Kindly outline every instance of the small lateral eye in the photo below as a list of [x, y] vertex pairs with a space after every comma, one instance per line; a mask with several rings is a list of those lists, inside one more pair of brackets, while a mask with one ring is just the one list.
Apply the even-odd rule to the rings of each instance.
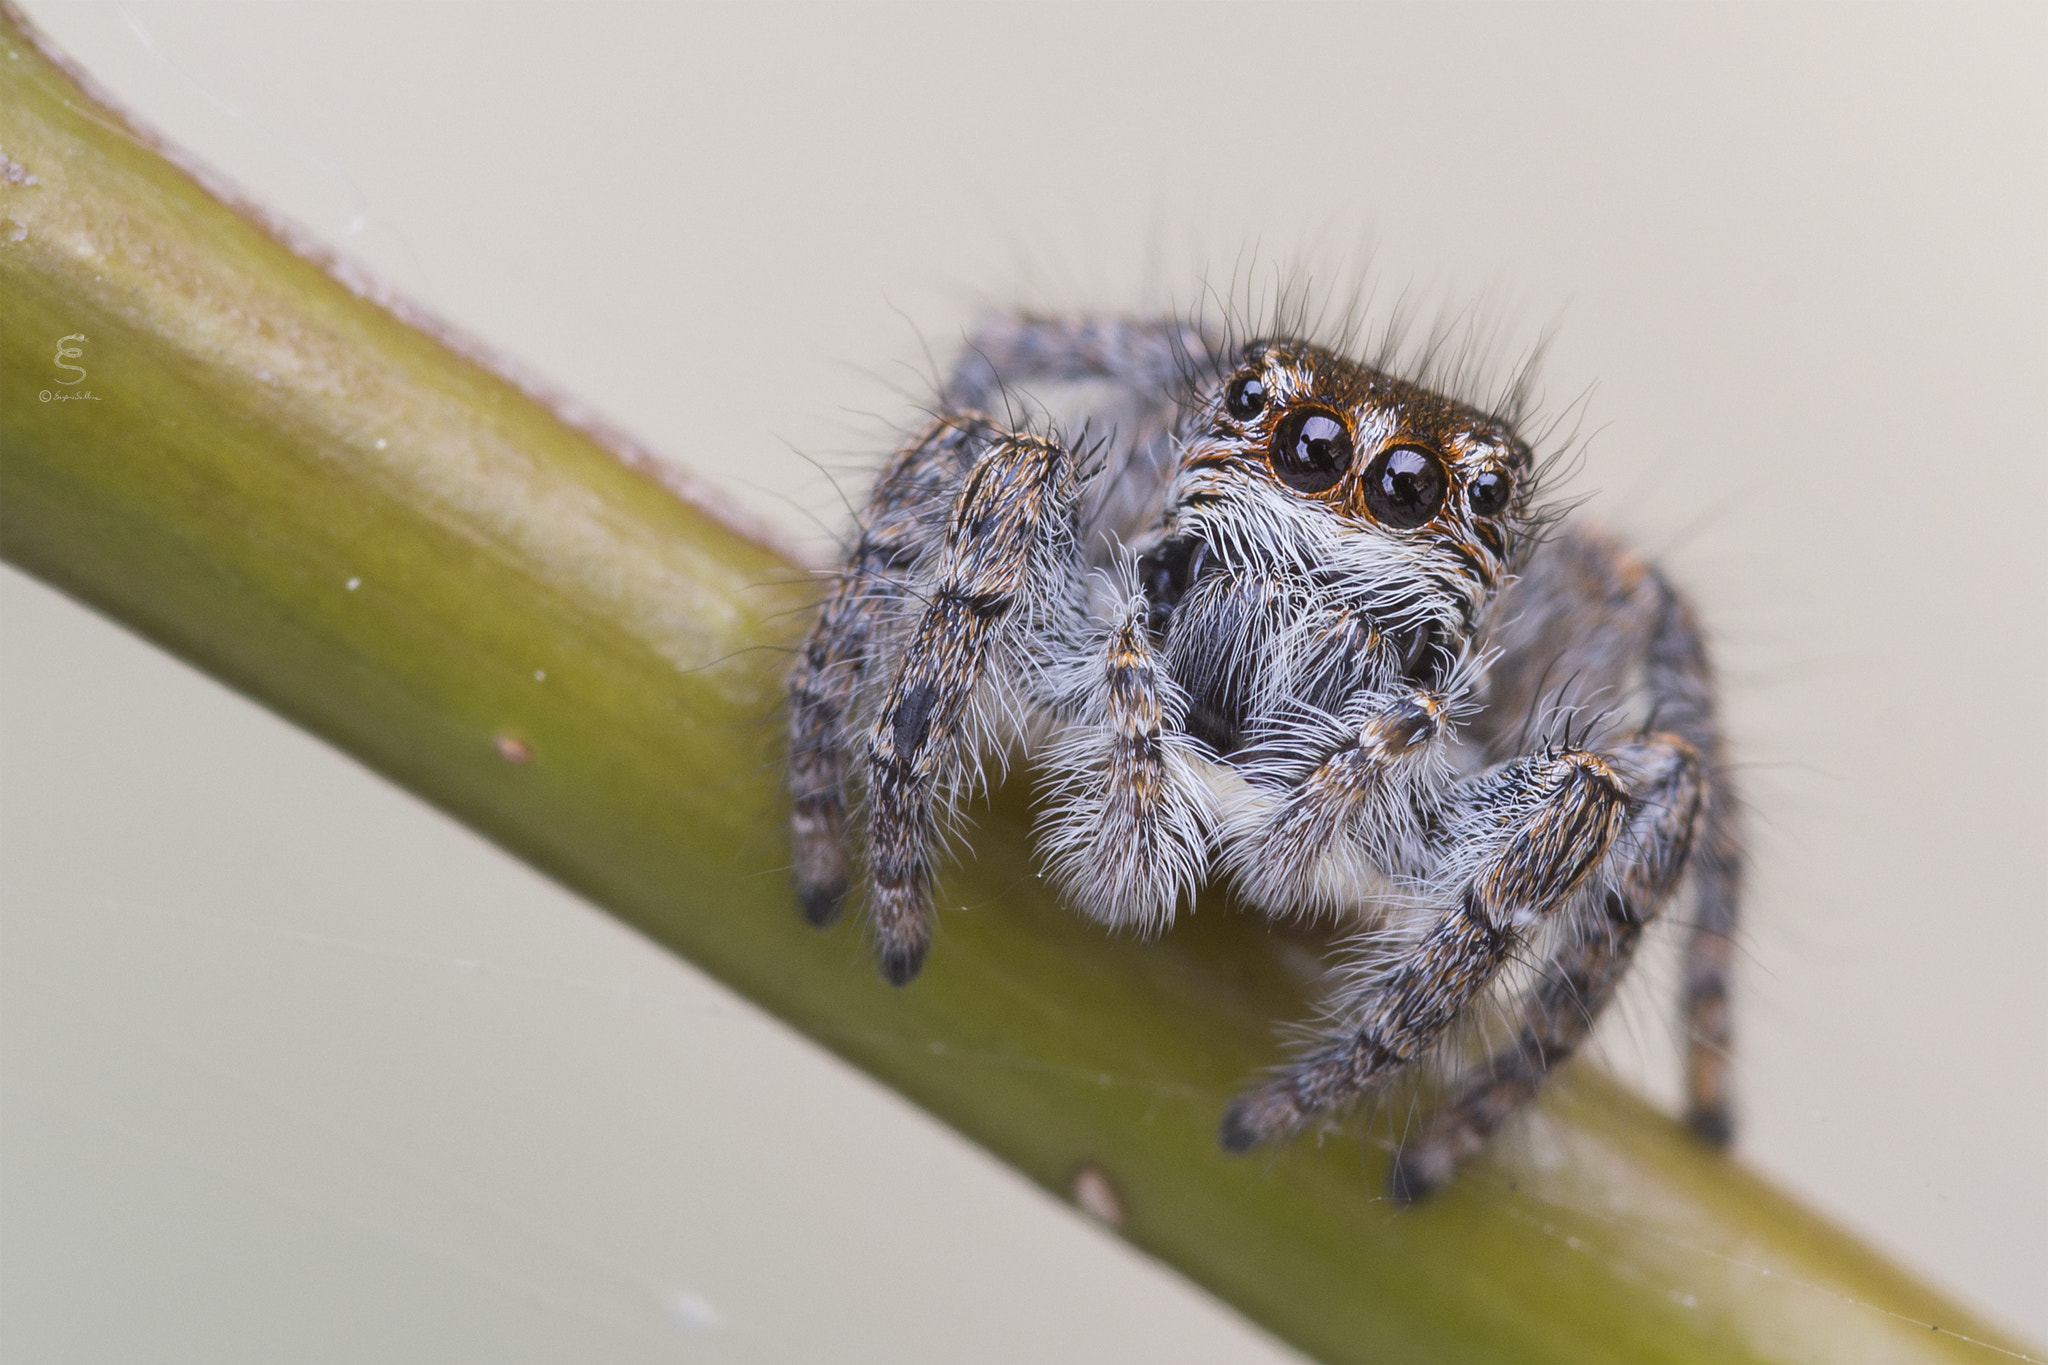
[[1511, 477], [1505, 473], [1488, 470], [1479, 474], [1470, 482], [1467, 493], [1468, 505], [1475, 516], [1493, 516], [1505, 509], [1511, 499], [1513, 488]]
[[1230, 416], [1241, 421], [1249, 421], [1265, 409], [1268, 399], [1267, 386], [1257, 374], [1239, 375], [1231, 381], [1225, 392], [1225, 408]]
[[1434, 517], [1443, 503], [1449, 482], [1442, 462], [1434, 453], [1416, 446], [1399, 446], [1381, 452], [1368, 467], [1362, 481], [1362, 492], [1369, 511], [1380, 523], [1400, 529], [1410, 529], [1424, 525]]
[[1276, 476], [1291, 489], [1311, 494], [1328, 491], [1341, 480], [1353, 462], [1354, 446], [1349, 430], [1335, 412], [1315, 407], [1294, 408], [1281, 421], [1270, 446], [1270, 464]]

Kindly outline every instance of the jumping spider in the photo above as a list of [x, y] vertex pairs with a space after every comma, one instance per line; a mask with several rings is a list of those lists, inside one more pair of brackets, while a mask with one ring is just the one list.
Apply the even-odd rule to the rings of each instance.
[[[1103, 924], [1161, 931], [1214, 868], [1270, 915], [1335, 914], [1359, 924], [1323, 1022], [1302, 1055], [1228, 1108], [1219, 1136], [1231, 1152], [1290, 1135], [1421, 1062], [1507, 980], [1513, 1041], [1474, 1066], [1394, 1163], [1390, 1191], [1406, 1201], [1438, 1185], [1580, 1045], [1624, 973], [1641, 934], [1690, 870], [1697, 902], [1684, 983], [1691, 1127], [1717, 1145], [1729, 1138], [1727, 974], [1741, 863], [1709, 665], [1692, 611], [1653, 567], [1606, 538], [1553, 525], [1535, 503], [1537, 463], [1515, 427], [1518, 395], [1496, 416], [1323, 346], [1279, 334], [1240, 345], [1193, 321], [1019, 316], [984, 325], [942, 391], [937, 417], [881, 471], [854, 546], [789, 678], [795, 882], [810, 920], [830, 923], [850, 890], [848, 810], [864, 819], [866, 902], [883, 976], [900, 986], [918, 973], [933, 935], [933, 863], [942, 825], [976, 781], [982, 756], [1018, 745], [1042, 772], [1038, 843], [1045, 870], [1074, 908]], [[1037, 394], [1088, 384], [1111, 393], [1116, 429], [1089, 449], [990, 415]]]

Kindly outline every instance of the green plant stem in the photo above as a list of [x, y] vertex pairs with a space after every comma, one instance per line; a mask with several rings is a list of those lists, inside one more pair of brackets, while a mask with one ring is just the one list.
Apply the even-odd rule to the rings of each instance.
[[[331, 262], [316, 262], [252, 209], [226, 204], [59, 66], [11, 11], [0, 20], [0, 545], [8, 559], [205, 669], [475, 827], [931, 1111], [1063, 1198], [1084, 1164], [1108, 1177], [1125, 1212], [1119, 1233], [1311, 1354], [1330, 1361], [1982, 1361], [2019, 1348], [1587, 1069], [1578, 1067], [1519, 1135], [1426, 1206], [1399, 1212], [1379, 1199], [1385, 1157], [1373, 1144], [1340, 1138], [1244, 1159], [1219, 1152], [1215, 1124], [1232, 1090], [1278, 1056], [1271, 1021], [1304, 1014], [1297, 945], [1247, 916], [1203, 912], [1154, 945], [1110, 937], [1058, 909], [1032, 874], [1020, 797], [999, 798], [943, 892], [945, 922], [926, 974], [902, 992], [879, 983], [852, 928], [821, 935], [800, 922], [786, 884], [775, 726], [779, 674], [810, 589], [788, 559], [686, 499], [621, 442], [569, 424], [555, 406]], [[86, 382], [61, 386], [55, 346], [83, 334]]]

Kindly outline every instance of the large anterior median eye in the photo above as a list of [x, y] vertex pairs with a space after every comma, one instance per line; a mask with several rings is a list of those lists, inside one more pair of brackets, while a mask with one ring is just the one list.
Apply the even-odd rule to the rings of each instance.
[[1362, 490], [1368, 510], [1380, 523], [1405, 530], [1423, 525], [1434, 517], [1444, 501], [1448, 483], [1444, 466], [1436, 454], [1418, 447], [1402, 446], [1383, 451], [1370, 465], [1362, 478]]
[[1270, 448], [1270, 464], [1277, 477], [1291, 489], [1310, 494], [1324, 492], [1338, 484], [1351, 465], [1355, 449], [1349, 432], [1340, 418], [1325, 408], [1303, 407], [1289, 411], [1279, 424]]

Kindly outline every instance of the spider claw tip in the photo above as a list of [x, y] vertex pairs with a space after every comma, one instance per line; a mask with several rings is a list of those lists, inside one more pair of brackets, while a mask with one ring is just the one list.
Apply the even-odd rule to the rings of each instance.
[[1403, 1206], [1410, 1206], [1432, 1195], [1440, 1185], [1441, 1180], [1424, 1171], [1419, 1162], [1412, 1160], [1404, 1153], [1397, 1155], [1388, 1172], [1386, 1183], [1387, 1196], [1391, 1202]]
[[916, 977], [921, 970], [927, 951], [926, 944], [884, 949], [879, 956], [879, 965], [882, 976], [893, 986], [902, 987]]
[[1250, 1097], [1242, 1097], [1232, 1103], [1226, 1112], [1219, 1129], [1219, 1143], [1225, 1151], [1232, 1154], [1243, 1154], [1258, 1144], [1264, 1136], [1253, 1122]]
[[828, 927], [837, 920], [844, 906], [844, 887], [809, 887], [798, 893], [804, 919], [813, 926], [822, 929]]
[[1731, 1113], [1725, 1106], [1716, 1105], [1694, 1110], [1687, 1114], [1686, 1125], [1703, 1143], [1716, 1150], [1726, 1149], [1732, 1142], [1734, 1125]]

